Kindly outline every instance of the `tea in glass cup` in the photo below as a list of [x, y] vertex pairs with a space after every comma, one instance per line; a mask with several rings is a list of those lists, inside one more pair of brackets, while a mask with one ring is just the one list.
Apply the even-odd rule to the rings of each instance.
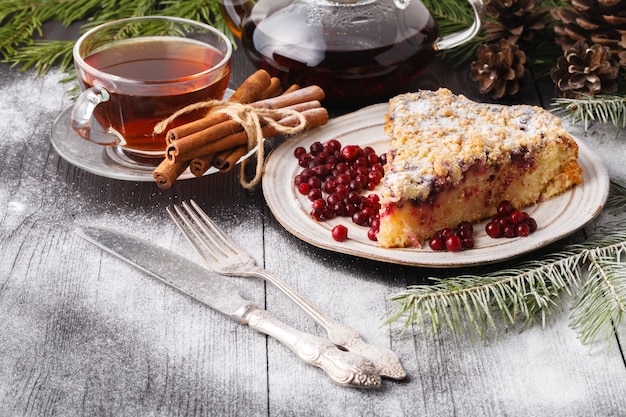
[[[165, 149], [165, 132], [155, 133], [154, 129], [157, 124], [186, 106], [212, 99], [222, 99], [229, 82], [231, 66], [232, 44], [224, 34], [209, 25], [185, 19], [159, 16], [124, 19], [103, 24], [85, 33], [76, 43], [73, 51], [75, 66], [82, 92], [72, 110], [72, 126], [81, 137], [103, 145], [116, 145], [134, 160], [157, 160], [162, 157]], [[188, 112], [177, 118], [167, 129], [195, 120], [202, 115], [197, 112]], [[108, 135], [96, 134], [92, 130], [92, 116]]]

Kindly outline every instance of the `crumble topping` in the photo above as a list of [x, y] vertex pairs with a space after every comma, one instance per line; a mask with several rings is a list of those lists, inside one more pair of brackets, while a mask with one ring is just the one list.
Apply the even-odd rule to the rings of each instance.
[[413, 199], [426, 200], [433, 188], [447, 184], [456, 185], [462, 180], [465, 171], [478, 163], [490, 166], [523, 150], [532, 152], [543, 147], [549, 142], [571, 137], [562, 127], [560, 119], [540, 107], [525, 105], [511, 106], [473, 102], [462, 95], [456, 95], [446, 88], [435, 91], [423, 91], [399, 95], [390, 100], [385, 129], [392, 141], [385, 173], [382, 196], [386, 201], [398, 201], [402, 199]]

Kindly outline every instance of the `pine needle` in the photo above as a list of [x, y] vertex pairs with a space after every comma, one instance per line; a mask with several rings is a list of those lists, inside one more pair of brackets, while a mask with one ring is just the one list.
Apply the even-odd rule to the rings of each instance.
[[59, 22], [67, 26], [82, 21], [81, 32], [105, 22], [133, 16], [164, 15], [186, 18], [212, 24], [225, 33], [230, 34], [218, 10], [218, 0], [188, 0], [184, 1], [164, 0], [25, 0], [21, 1], [9, 0], [0, 0], [0, 54], [5, 62], [18, 66], [22, 69], [34, 68], [40, 75], [58, 64], [62, 70], [71, 69], [73, 41], [47, 40], [39, 39], [43, 33], [43, 25], [48, 22]]
[[626, 127], [626, 97], [622, 96], [600, 95], [596, 96], [587, 96], [579, 98], [555, 98], [553, 104], [564, 115], [571, 118], [573, 123], [583, 122], [585, 130], [588, 129], [592, 121], [598, 121], [602, 123], [612, 123], [616, 128], [620, 129]]

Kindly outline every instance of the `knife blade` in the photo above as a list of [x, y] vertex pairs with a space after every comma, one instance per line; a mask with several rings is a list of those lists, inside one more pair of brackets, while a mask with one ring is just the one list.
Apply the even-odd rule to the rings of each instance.
[[334, 382], [342, 386], [361, 388], [369, 388], [381, 386], [382, 380], [373, 363], [361, 355], [341, 350], [328, 340], [293, 328], [282, 322], [265, 310], [261, 309], [252, 302], [241, 297], [238, 287], [228, 279], [172, 251], [141, 238], [109, 228], [96, 226], [83, 226], [76, 229], [78, 235], [103, 250], [127, 262], [140, 270], [232, 319], [266, 335], [273, 337], [284, 344], [305, 362], [323, 369]]

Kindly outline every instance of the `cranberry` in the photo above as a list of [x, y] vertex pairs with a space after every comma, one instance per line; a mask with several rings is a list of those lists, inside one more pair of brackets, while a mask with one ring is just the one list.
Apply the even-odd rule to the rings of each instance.
[[468, 222], [460, 222], [456, 229], [450, 228], [444, 228], [437, 231], [434, 236], [430, 239], [429, 244], [430, 248], [434, 250], [447, 250], [453, 252], [460, 251], [466, 249], [471, 249], [474, 247], [473, 228], [472, 224]]
[[324, 219], [323, 210], [314, 208], [315, 209], [312, 209], [310, 213], [310, 217], [317, 221], [321, 221]]
[[368, 218], [367, 214], [362, 211], [358, 211], [352, 215], [352, 221], [356, 224], [362, 226], [364, 226], [368, 224]]
[[445, 228], [441, 230], [441, 235], [443, 239], [446, 239], [454, 235], [455, 235], [455, 230], [451, 228]]
[[339, 203], [335, 203], [332, 207], [337, 216], [341, 217], [345, 217], [347, 214], [347, 206], [342, 202], [337, 202]]
[[343, 184], [337, 183], [335, 190], [335, 192], [344, 196], [347, 196], [349, 192], [349, 187], [345, 184]]
[[317, 155], [321, 152], [322, 152], [324, 147], [322, 143], [318, 141], [310, 145], [310, 152], [313, 156]]
[[526, 223], [521, 223], [516, 226], [516, 235], [520, 237], [525, 237], [530, 235], [530, 226]]
[[316, 176], [312, 177], [308, 180], [308, 183], [312, 190], [313, 189], [321, 189], [322, 183], [322, 181]]
[[307, 195], [307, 198], [312, 202], [322, 198], [323, 196], [321, 189], [317, 188], [311, 188]]
[[298, 158], [299, 162], [299, 166], [303, 167], [304, 168], [308, 167], [313, 158], [310, 154], [305, 154]]
[[347, 145], [341, 151], [342, 155], [346, 160], [351, 161], [355, 160], [358, 157], [359, 153], [359, 147], [355, 145]]
[[462, 221], [462, 223], [461, 221], [457, 227], [457, 230], [462, 231], [469, 231], [469, 233], [472, 233], [473, 231], [473, 224], [467, 221]]
[[468, 237], [462, 237], [461, 239], [462, 241], [462, 245], [464, 249], [473, 249], [475, 244], [474, 238], [470, 236]]
[[294, 149], [294, 156], [299, 159], [300, 158], [307, 153], [306, 149], [304, 147], [300, 146]]
[[448, 251], [453, 252], [457, 252], [463, 249], [461, 238], [455, 235], [454, 235], [447, 237], [445, 241], [445, 247]]
[[328, 196], [327, 199], [328, 204], [333, 205], [338, 204], [336, 203], [341, 203], [345, 200], [344, 199], [342, 195], [337, 193], [333, 193]]
[[325, 220], [328, 220], [333, 219], [337, 216], [335, 211], [333, 207], [327, 205], [327, 206], [323, 208], [323, 216]]
[[497, 214], [500, 216], [507, 216], [514, 210], [514, 206], [511, 202], [507, 200], [502, 200], [497, 207]]
[[359, 204], [361, 200], [361, 197], [359, 193], [352, 191], [350, 192], [349, 192], [345, 199], [345, 201], [349, 204]]
[[328, 141], [326, 145], [327, 146], [329, 150], [336, 151], [340, 151], [341, 149], [341, 144], [338, 140], [334, 139], [332, 139]]
[[367, 153], [367, 151], [366, 150], [367, 158], [367, 162], [368, 162], [371, 167], [379, 162], [379, 157], [373, 152]]
[[509, 214], [509, 218], [510, 222], [516, 225], [518, 225], [522, 223], [526, 219], [526, 215], [522, 212], [518, 210], [515, 210]]
[[513, 224], [509, 224], [503, 228], [503, 236], [508, 238], [512, 238], [517, 236], [517, 231], [516, 233], [517, 227], [517, 226]]
[[492, 237], [493, 238], [497, 238], [501, 237], [503, 232], [501, 224], [495, 221], [490, 221], [486, 226], [485, 230], [488, 236]]
[[432, 250], [437, 251], [444, 250], [445, 248], [445, 244], [444, 240], [440, 237], [434, 236], [436, 237], [431, 238], [429, 242], [429, 246]]
[[348, 237], [348, 228], [343, 225], [337, 225], [331, 230], [332, 238], [336, 241], [341, 242], [345, 241]]
[[315, 172], [315, 173], [319, 179], [325, 179], [330, 173], [330, 169], [325, 165], [318, 165], [311, 169]]
[[348, 186], [352, 180], [350, 176], [346, 173], [342, 173], [336, 176], [336, 178], [337, 184], [344, 185]]
[[324, 209], [326, 206], [326, 202], [323, 198], [319, 198], [312, 202], [312, 208], [315, 209]]
[[306, 195], [309, 193], [310, 189], [308, 182], [302, 182], [297, 186], [299, 194]]

